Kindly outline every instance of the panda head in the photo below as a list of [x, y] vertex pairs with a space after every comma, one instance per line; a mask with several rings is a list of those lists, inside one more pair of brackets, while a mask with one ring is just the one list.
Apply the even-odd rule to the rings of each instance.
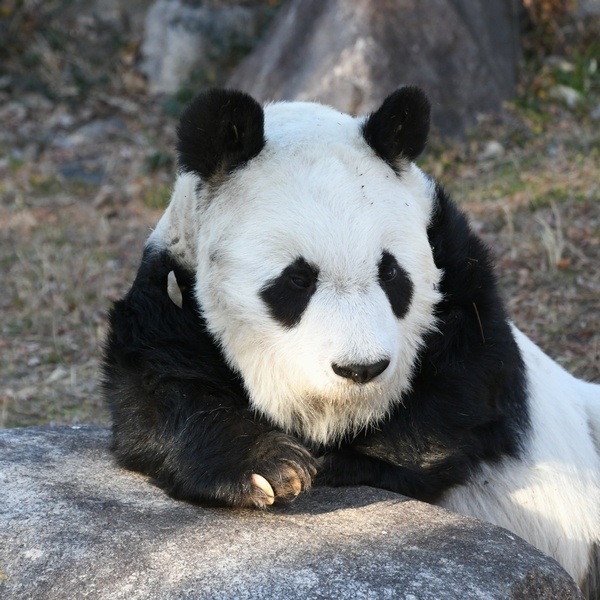
[[[435, 266], [427, 234], [434, 203], [434, 185], [412, 162], [424, 148], [429, 125], [429, 104], [420, 89], [402, 88], [387, 98], [379, 110], [365, 118], [356, 118], [314, 103], [275, 103], [263, 108], [243, 92], [212, 91], [198, 97], [183, 114], [178, 131], [181, 178], [193, 183], [193, 201], [185, 218], [195, 251], [196, 296], [208, 326], [232, 367], [241, 374], [253, 407], [280, 427], [314, 443], [331, 443], [377, 422], [399, 403], [408, 389], [424, 337], [435, 325], [434, 308], [439, 299], [437, 288], [441, 273]], [[178, 202], [177, 188], [171, 203]]]

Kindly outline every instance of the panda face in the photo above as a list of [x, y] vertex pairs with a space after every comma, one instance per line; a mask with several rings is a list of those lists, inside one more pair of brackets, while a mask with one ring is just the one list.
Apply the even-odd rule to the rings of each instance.
[[260, 153], [218, 183], [202, 185], [198, 192], [197, 251], [197, 298], [212, 334], [219, 341], [230, 364], [242, 375], [254, 408], [284, 429], [319, 444], [330, 442], [382, 419], [409, 388], [418, 352], [426, 332], [435, 326], [434, 307], [439, 298], [436, 288], [440, 278], [426, 234], [434, 195], [432, 183], [408, 160], [398, 172], [372, 150], [363, 133], [363, 121], [319, 105], [295, 103], [269, 105], [265, 110], [265, 144]]

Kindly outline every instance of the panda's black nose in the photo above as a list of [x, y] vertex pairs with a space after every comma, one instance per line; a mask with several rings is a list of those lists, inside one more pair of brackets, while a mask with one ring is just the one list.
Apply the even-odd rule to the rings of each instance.
[[390, 361], [386, 359], [372, 364], [359, 364], [339, 365], [335, 363], [332, 364], [332, 369], [338, 376], [346, 378], [358, 383], [367, 383], [379, 375], [389, 366]]

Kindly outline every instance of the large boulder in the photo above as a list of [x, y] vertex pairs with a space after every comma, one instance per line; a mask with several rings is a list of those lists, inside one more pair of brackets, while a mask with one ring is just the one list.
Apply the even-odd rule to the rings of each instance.
[[182, 599], [345, 598], [468, 599], [572, 599], [581, 597], [572, 579], [553, 561], [508, 531], [388, 492], [369, 488], [318, 489], [299, 498], [293, 505], [264, 512], [197, 507], [170, 499], [143, 476], [116, 468], [109, 453], [109, 431], [103, 427], [71, 427], [12, 429], [0, 431], [0, 597], [4, 600], [70, 600], [74, 598], [175, 600]]
[[382, 2], [367, 0], [290, 0], [280, 11], [260, 44], [233, 72], [228, 85], [248, 92], [262, 101], [286, 99], [317, 100], [354, 114], [364, 114], [376, 109], [387, 95], [400, 85], [415, 84], [424, 88], [433, 102], [434, 125], [445, 135], [459, 136], [476, 123], [479, 114], [498, 111], [503, 100], [511, 98], [515, 90], [519, 49], [518, 1], [514, 0], [393, 0]]

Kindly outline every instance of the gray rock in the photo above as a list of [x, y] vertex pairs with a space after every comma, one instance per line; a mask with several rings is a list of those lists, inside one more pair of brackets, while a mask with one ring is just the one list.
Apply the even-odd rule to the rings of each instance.
[[518, 12], [515, 0], [447, 0], [374, 2], [370, 0], [290, 0], [280, 11], [260, 44], [233, 72], [227, 85], [249, 92], [261, 101], [286, 99], [317, 100], [354, 114], [364, 114], [375, 110], [386, 96], [401, 85], [414, 84], [424, 88], [433, 102], [434, 123], [443, 134], [459, 136], [476, 123], [478, 114], [499, 111], [503, 101], [512, 96], [515, 89], [519, 48]]
[[505, 599], [566, 599], [582, 597], [573, 582], [554, 561], [507, 531], [384, 491], [370, 488], [317, 489], [299, 498], [293, 505], [265, 512], [197, 507], [171, 500], [143, 476], [117, 469], [108, 453], [109, 430], [98, 427], [67, 427], [0, 430], [0, 597], [6, 600], [45, 600], [83, 598], [106, 599], [225, 599], [294, 598]]
[[259, 2], [250, 3], [241, 1], [237, 2], [219, 3], [185, 0], [157, 0], [150, 8], [145, 19], [145, 32], [141, 49], [140, 71], [147, 77], [150, 93], [176, 93], [194, 72], [203, 83], [215, 85], [221, 83], [221, 71], [241, 53], [247, 52], [254, 44], [271, 11], [268, 7]]
[[591, 17], [595, 17], [596, 18], [600, 17], [600, 0], [578, 0], [575, 6], [575, 12], [576, 16], [583, 19], [587, 19]]
[[549, 96], [566, 104], [568, 108], [573, 109], [582, 101], [583, 97], [581, 93], [570, 86], [560, 85], [555, 85], [548, 90]]
[[127, 131], [125, 123], [119, 118], [114, 117], [106, 119], [97, 119], [80, 126], [75, 131], [65, 134], [59, 134], [54, 137], [51, 142], [52, 146], [63, 149], [68, 150], [87, 144], [96, 144], [108, 140], [106, 139], [123, 137]]

